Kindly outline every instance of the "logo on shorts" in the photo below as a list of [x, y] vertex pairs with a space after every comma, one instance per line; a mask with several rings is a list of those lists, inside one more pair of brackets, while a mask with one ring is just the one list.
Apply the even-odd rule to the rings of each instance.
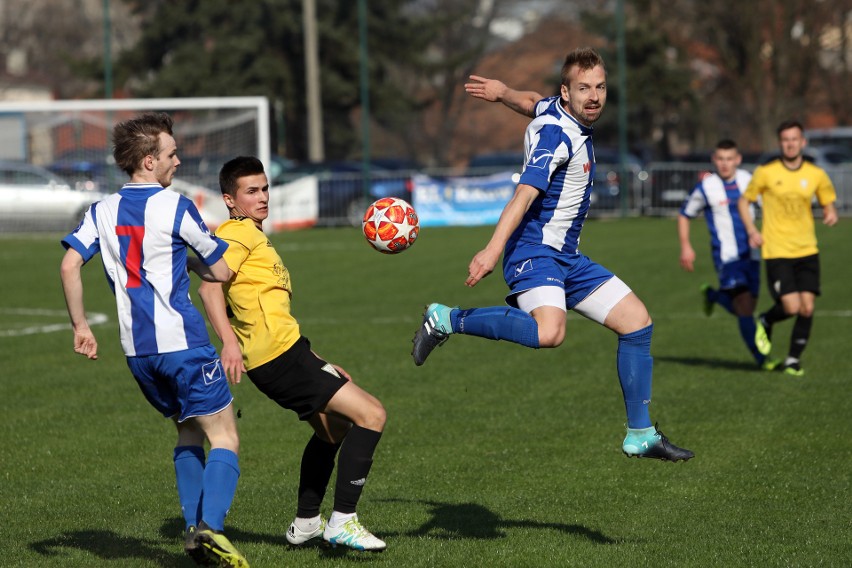
[[202, 366], [202, 370], [204, 377], [204, 384], [209, 385], [223, 378], [223, 373], [219, 358]]
[[328, 373], [333, 375], [336, 377], [340, 378], [340, 375], [331, 363], [326, 363], [321, 369]]
[[515, 275], [518, 276], [533, 269], [532, 260], [528, 258], [515, 268]]

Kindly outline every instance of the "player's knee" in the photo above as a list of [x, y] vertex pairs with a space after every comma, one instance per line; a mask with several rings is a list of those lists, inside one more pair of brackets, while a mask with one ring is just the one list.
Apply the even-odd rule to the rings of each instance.
[[178, 425], [178, 431], [177, 446], [204, 446], [206, 436], [205, 435], [204, 430], [188, 421], [182, 425]]
[[369, 406], [364, 413], [364, 414], [358, 425], [367, 429], [379, 432], [383, 431], [387, 418], [385, 409], [378, 399], [373, 398]]
[[232, 429], [228, 429], [211, 436], [207, 436], [210, 442], [211, 448], [222, 448], [227, 449], [237, 454], [239, 453], [239, 436], [235, 427]]
[[733, 304], [733, 310], [735, 315], [739, 317], [750, 317], [754, 315], [755, 306], [754, 297], [749, 294], [741, 294], [735, 298]]
[[619, 335], [624, 335], [637, 332], [647, 328], [653, 324], [653, 322], [649, 315], [647, 315], [641, 317], [635, 318], [629, 321], [624, 322], [620, 329], [611, 328]]
[[649, 327], [653, 324], [653, 321], [649, 315], [647, 317], [639, 320], [634, 331], [639, 331]]
[[379, 431], [383, 430], [386, 423], [387, 417], [386, 411], [382, 404], [377, 400], [376, 403], [377, 407], [374, 414], [374, 418], [376, 426], [375, 430]]
[[386, 420], [386, 411], [379, 400], [356, 385], [350, 382], [345, 384], [332, 398], [325, 406], [324, 411], [328, 413], [342, 418], [360, 427], [378, 431], [382, 431]]
[[239, 448], [240, 440], [236, 425], [231, 426], [224, 433], [225, 438], [231, 449], [236, 452]]
[[558, 327], [548, 328], [540, 325], [539, 330], [539, 348], [554, 348], [560, 346], [564, 340], [565, 334], [564, 326], [560, 328]]
[[798, 315], [804, 317], [812, 317], [814, 312], [814, 305], [805, 305], [803, 304], [798, 311]]

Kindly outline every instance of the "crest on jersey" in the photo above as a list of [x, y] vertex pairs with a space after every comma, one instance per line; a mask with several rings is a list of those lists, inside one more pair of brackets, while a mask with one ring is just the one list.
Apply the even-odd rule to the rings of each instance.
[[536, 148], [532, 153], [528, 161], [527, 166], [529, 168], [546, 169], [549, 165], [553, 158], [553, 153], [548, 149], [542, 149]]

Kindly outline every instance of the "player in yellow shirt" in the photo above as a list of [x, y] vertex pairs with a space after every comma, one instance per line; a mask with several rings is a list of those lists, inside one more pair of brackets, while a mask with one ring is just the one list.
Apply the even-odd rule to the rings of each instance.
[[[758, 318], [756, 344], [761, 353], [768, 355], [771, 349], [772, 325], [796, 315], [787, 358], [784, 363], [784, 373], [796, 376], [804, 375], [800, 360], [809, 338], [812, 327], [815, 299], [820, 293], [820, 267], [812, 204], [815, 196], [823, 210], [823, 224], [834, 226], [839, 219], [834, 204], [836, 197], [834, 186], [825, 171], [803, 158], [802, 151], [806, 144], [802, 125], [796, 121], [785, 121], [778, 127], [777, 132], [781, 154], [779, 158], [757, 168], [738, 205], [752, 246], [761, 246], [766, 265], [767, 283], [775, 304]], [[750, 201], [754, 202], [762, 198], [763, 220], [760, 231], [747, 214]]]
[[[227, 283], [202, 284], [199, 291], [211, 324], [223, 343], [221, 361], [230, 382], [238, 384], [243, 371], [261, 391], [281, 406], [295, 412], [315, 430], [302, 455], [296, 519], [285, 534], [288, 542], [296, 546], [320, 536], [335, 546], [339, 544], [360, 550], [382, 550], [387, 546], [359, 523], [356, 510], [386, 419], [385, 410], [379, 400], [357, 386], [343, 369], [323, 360], [312, 351], [309, 340], [300, 334], [299, 325], [289, 310], [293, 291], [289, 272], [262, 229], [262, 223], [268, 216], [269, 185], [262, 163], [254, 157], [238, 157], [226, 163], [220, 171], [220, 187], [231, 217], [217, 229], [216, 235], [229, 244], [224, 258], [231, 272]], [[320, 514], [320, 507], [335, 464], [336, 455], [338, 468], [333, 511], [327, 522]]]

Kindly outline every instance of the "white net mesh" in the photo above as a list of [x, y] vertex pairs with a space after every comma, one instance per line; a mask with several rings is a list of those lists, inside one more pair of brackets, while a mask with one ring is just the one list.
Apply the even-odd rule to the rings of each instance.
[[[83, 203], [99, 198], [99, 192], [109, 193], [118, 190], [127, 179], [127, 175], [116, 167], [112, 155], [111, 135], [114, 124], [147, 111], [167, 111], [175, 120], [174, 132], [181, 164], [177, 172], [175, 189], [197, 194], [209, 189], [207, 197], [218, 195], [218, 170], [225, 161], [238, 155], [256, 155], [268, 166], [270, 157], [268, 106], [264, 97], [225, 97], [223, 98], [63, 101], [29, 103], [0, 103], [0, 227], [0, 231], [67, 230], [73, 228]], [[74, 210], [55, 215], [57, 219], [49, 223], [43, 218], [55, 216], [43, 203], [52, 201]], [[25, 166], [27, 176], [20, 173]]]

